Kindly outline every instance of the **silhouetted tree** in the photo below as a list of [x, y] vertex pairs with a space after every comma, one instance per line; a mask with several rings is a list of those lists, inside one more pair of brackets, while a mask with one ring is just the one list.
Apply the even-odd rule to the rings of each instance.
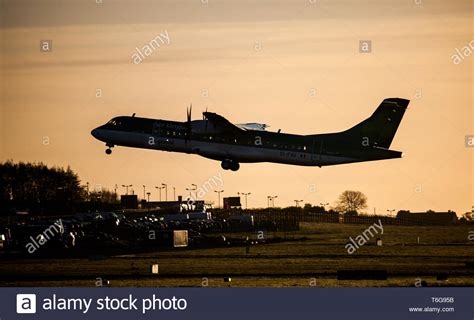
[[12, 207], [28, 209], [32, 211], [47, 211], [51, 210], [55, 211], [60, 210], [68, 211], [72, 208], [74, 203], [82, 200], [84, 195], [84, 191], [80, 184], [79, 177], [69, 167], [65, 169], [58, 167], [53, 167], [49, 168], [42, 163], [28, 163], [7, 161], [7, 162], [0, 164], [0, 206], [4, 208]]
[[336, 205], [335, 209], [340, 212], [353, 215], [357, 215], [359, 211], [367, 208], [367, 198], [361, 191], [356, 191], [346, 190], [339, 196]]
[[326, 211], [324, 207], [322, 206], [314, 206], [309, 203], [306, 203], [303, 208], [303, 211], [307, 213], [325, 213]]

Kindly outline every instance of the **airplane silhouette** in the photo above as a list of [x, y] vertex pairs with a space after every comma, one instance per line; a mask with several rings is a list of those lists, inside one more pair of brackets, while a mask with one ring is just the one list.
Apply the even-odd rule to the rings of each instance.
[[237, 171], [242, 163], [268, 162], [306, 166], [321, 166], [399, 158], [403, 153], [389, 149], [396, 132], [409, 103], [409, 100], [398, 98], [388, 98], [383, 101], [371, 116], [348, 130], [336, 133], [301, 135], [266, 131], [267, 125], [258, 123], [233, 124], [220, 115], [210, 112], [203, 112], [203, 120], [191, 120], [192, 104], [187, 111], [187, 121], [182, 122], [135, 117], [135, 115], [115, 117], [105, 124], [94, 129], [91, 133], [95, 138], [106, 143], [106, 153], [111, 155], [113, 146], [122, 146], [195, 154], [211, 159], [221, 161], [222, 169]]

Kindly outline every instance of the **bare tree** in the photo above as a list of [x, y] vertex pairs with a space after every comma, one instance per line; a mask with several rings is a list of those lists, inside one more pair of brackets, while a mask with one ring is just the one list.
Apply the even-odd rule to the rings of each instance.
[[336, 205], [335, 209], [340, 212], [344, 213], [357, 214], [359, 210], [367, 209], [367, 198], [361, 191], [356, 191], [346, 190], [339, 196]]

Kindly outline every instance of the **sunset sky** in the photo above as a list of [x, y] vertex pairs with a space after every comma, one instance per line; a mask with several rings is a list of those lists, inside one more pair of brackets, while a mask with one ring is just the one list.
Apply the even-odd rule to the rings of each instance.
[[[112, 0], [6, 0], [1, 2], [1, 70], [0, 160], [33, 161], [60, 166], [70, 165], [84, 183], [113, 189], [115, 184], [134, 184], [135, 193], [142, 195], [142, 185], [146, 185], [156, 201], [159, 197], [154, 185], [169, 184], [169, 199], [174, 185], [180, 195], [193, 183], [199, 185], [215, 175], [222, 173], [224, 197], [250, 191], [249, 207], [266, 206], [268, 195], [277, 195], [276, 206], [292, 205], [295, 199], [314, 204], [333, 203], [343, 190], [358, 190], [367, 194], [370, 213], [386, 214], [387, 209], [419, 211], [452, 209], [461, 215], [473, 206], [473, 149], [465, 147], [465, 135], [473, 135], [473, 53], [463, 56], [460, 63], [454, 65], [452, 56], [473, 40], [473, 0], [342, 1], [316, 0], [237, 1], [197, 0], [190, 1]], [[193, 118], [198, 120], [205, 109], [219, 113], [235, 123], [258, 122], [269, 124], [271, 130], [303, 134], [334, 132], [346, 129], [371, 115], [382, 100], [391, 97], [407, 98], [411, 102], [391, 147], [405, 153], [402, 159], [323, 167], [302, 167], [268, 163], [242, 164], [239, 172], [223, 171], [219, 162], [192, 155], [116, 147], [110, 157], [104, 153], [105, 146], [90, 135], [91, 130], [119, 114], [184, 121], [188, 104], [193, 103]], [[171, 43], [164, 44], [139, 64], [133, 63], [132, 54], [165, 31]], [[359, 53], [359, 40], [371, 40], [372, 53]], [[40, 40], [52, 40], [52, 52], [40, 52]], [[217, 194], [211, 191], [204, 199], [216, 202]]]

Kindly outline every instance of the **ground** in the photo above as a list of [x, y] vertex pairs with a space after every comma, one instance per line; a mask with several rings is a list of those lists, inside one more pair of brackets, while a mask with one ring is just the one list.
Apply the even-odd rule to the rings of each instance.
[[[349, 256], [345, 247], [350, 237], [354, 238], [369, 226], [363, 225], [308, 223], [300, 223], [300, 232], [270, 232], [263, 235], [268, 238], [281, 237], [287, 241], [251, 246], [248, 253], [245, 247], [228, 247], [201, 249], [153, 250], [143, 253], [114, 256], [106, 258], [56, 259], [5, 259], [0, 265], [0, 286], [94, 286], [109, 280], [111, 286], [177, 287], [181, 286], [238, 287], [375, 287], [420, 285], [423, 280], [429, 286], [474, 286], [474, 242], [468, 239], [473, 226], [463, 225], [447, 227], [439, 226], [384, 226], [384, 235], [378, 235], [354, 254]], [[387, 270], [388, 280], [337, 280], [337, 270]], [[257, 238], [257, 233], [228, 234], [232, 237]], [[155, 263], [159, 264], [159, 275], [150, 274], [150, 266]], [[448, 280], [436, 280], [437, 275], [448, 274]], [[375, 246], [376, 237], [383, 239], [383, 246]], [[230, 278], [230, 282], [223, 279]]]

